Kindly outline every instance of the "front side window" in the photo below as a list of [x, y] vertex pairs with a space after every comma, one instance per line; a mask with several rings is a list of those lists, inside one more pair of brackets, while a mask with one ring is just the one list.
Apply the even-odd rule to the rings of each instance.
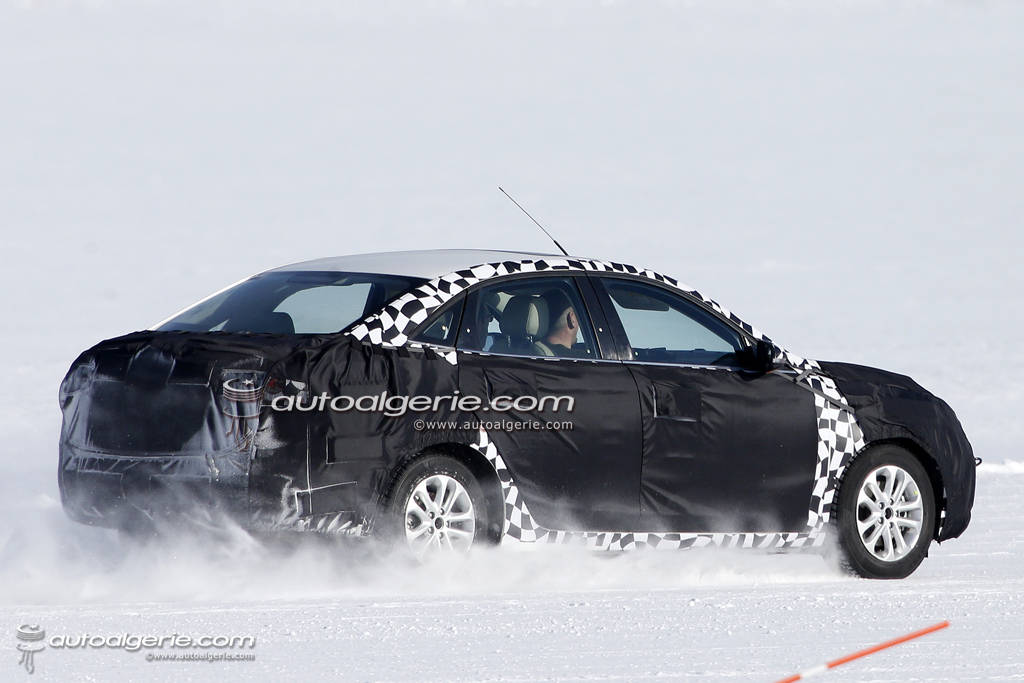
[[637, 361], [699, 365], [738, 365], [736, 355], [743, 347], [742, 337], [728, 325], [693, 302], [659, 287], [628, 280], [612, 278], [600, 278], [623, 327], [632, 352], [632, 358]]
[[340, 332], [355, 322], [383, 308], [386, 304], [425, 280], [418, 278], [373, 274], [308, 271], [273, 271], [258, 275], [194, 305], [158, 327], [159, 331], [217, 331], [285, 334], [326, 334]]
[[467, 303], [458, 339], [458, 348], [462, 350], [526, 356], [569, 358], [597, 358], [597, 349], [592, 326], [574, 278], [541, 277], [514, 280], [482, 287], [471, 295]]

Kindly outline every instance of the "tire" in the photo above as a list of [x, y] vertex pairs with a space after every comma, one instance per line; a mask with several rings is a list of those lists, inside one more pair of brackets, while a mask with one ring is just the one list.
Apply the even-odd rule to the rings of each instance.
[[159, 539], [158, 533], [155, 527], [137, 524], [123, 526], [116, 529], [119, 544], [126, 549], [135, 549], [143, 547], [153, 543]]
[[896, 446], [882, 445], [866, 451], [854, 460], [843, 475], [833, 510], [833, 518], [838, 537], [838, 558], [841, 567], [849, 573], [867, 578], [882, 579], [899, 579], [909, 576], [925, 558], [935, 530], [936, 508], [933, 488], [926, 470], [914, 455]]
[[432, 556], [448, 555], [453, 556], [466, 554], [475, 548], [489, 544], [487, 503], [483, 489], [468, 467], [460, 461], [446, 455], [428, 454], [411, 462], [398, 475], [384, 512], [383, 536], [388, 543], [411, 553], [416, 559], [424, 560]]

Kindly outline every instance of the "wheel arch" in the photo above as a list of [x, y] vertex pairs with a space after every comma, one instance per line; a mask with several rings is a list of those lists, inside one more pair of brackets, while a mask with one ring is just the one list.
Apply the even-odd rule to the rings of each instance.
[[432, 445], [403, 460], [396, 465], [389, 476], [381, 498], [382, 505], [387, 505], [403, 472], [413, 463], [425, 457], [433, 455], [442, 455], [450, 457], [460, 462], [468, 468], [482, 488], [485, 496], [489, 523], [488, 532], [488, 540], [495, 544], [499, 543], [503, 533], [505, 517], [505, 508], [501, 482], [494, 468], [483, 454], [469, 445], [457, 442], [447, 442]]

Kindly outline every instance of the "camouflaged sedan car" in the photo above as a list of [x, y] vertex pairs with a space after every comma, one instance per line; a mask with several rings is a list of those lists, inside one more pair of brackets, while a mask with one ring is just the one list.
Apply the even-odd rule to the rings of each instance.
[[581, 544], [596, 549], [724, 547], [772, 549], [822, 548], [832, 535], [847, 569], [867, 577], [904, 577], [918, 567], [932, 542], [957, 537], [968, 525], [975, 487], [975, 458], [953, 410], [908, 377], [872, 368], [804, 359], [783, 349], [720, 305], [666, 275], [610, 261], [532, 253], [444, 250], [366, 254], [310, 261], [263, 272], [203, 300], [150, 329], [107, 340], [80, 354], [61, 385], [60, 489], [67, 514], [82, 523], [128, 529], [196, 509], [227, 516], [254, 530], [286, 528], [397, 539], [417, 555], [506, 542]]

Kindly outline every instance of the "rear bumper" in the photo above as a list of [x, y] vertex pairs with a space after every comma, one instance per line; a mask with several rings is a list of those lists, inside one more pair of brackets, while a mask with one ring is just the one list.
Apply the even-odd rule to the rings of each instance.
[[205, 453], [127, 455], [93, 451], [63, 441], [60, 447], [59, 487], [64, 508], [69, 517], [80, 523], [113, 528], [130, 528], [161, 518], [187, 517], [198, 512], [203, 516], [224, 515], [244, 526], [250, 526], [249, 476], [249, 453], [235, 450]]

